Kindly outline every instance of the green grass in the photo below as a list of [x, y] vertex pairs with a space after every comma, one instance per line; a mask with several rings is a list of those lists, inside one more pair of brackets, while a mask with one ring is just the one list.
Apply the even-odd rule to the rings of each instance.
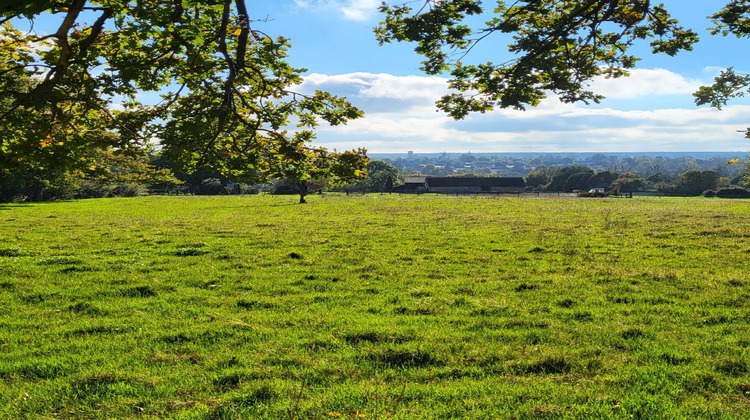
[[750, 206], [744, 201], [696, 199], [616, 199], [506, 198], [370, 195], [311, 197], [309, 205], [297, 205], [295, 197], [148, 197], [2, 206], [0, 210], [0, 412], [1, 418], [175, 418], [186, 419], [285, 418], [580, 418], [601, 419], [747, 418], [750, 402]]

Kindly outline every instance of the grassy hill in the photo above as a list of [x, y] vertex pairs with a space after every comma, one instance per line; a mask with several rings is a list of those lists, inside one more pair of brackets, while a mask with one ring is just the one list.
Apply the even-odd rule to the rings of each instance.
[[152, 197], [1, 206], [0, 215], [0, 416], [7, 418], [177, 418], [185, 419], [286, 418], [642, 418], [746, 418], [750, 405], [750, 211], [746, 202], [702, 199], [630, 199], [510, 198], [369, 195], [310, 197], [310, 205], [296, 205], [294, 197]]

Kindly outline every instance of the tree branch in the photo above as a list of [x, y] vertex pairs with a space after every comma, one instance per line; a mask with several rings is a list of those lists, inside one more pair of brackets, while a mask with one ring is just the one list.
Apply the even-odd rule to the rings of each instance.
[[110, 19], [113, 15], [113, 10], [108, 8], [103, 9], [99, 9], [103, 11], [102, 15], [94, 23], [91, 27], [91, 32], [88, 37], [79, 44], [80, 54], [82, 61], [86, 61], [85, 60], [88, 54], [88, 50], [102, 32], [105, 22]]
[[37, 86], [33, 93], [47, 93], [60, 81], [65, 74], [70, 64], [70, 60], [74, 54], [68, 40], [68, 34], [86, 3], [86, 0], [74, 0], [70, 7], [63, 21], [54, 36], [57, 40], [56, 42], [60, 49], [60, 57], [57, 64], [46, 76], [44, 82]]
[[245, 65], [245, 58], [248, 38], [250, 31], [250, 24], [245, 0], [234, 0], [237, 6], [239, 22], [241, 31], [238, 40], [236, 56], [236, 65], [238, 70], [244, 69]]

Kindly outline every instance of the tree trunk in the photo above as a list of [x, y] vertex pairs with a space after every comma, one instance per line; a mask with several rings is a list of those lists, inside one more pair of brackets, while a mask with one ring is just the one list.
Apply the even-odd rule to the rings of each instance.
[[304, 197], [308, 194], [308, 185], [306, 180], [301, 180], [303, 181], [298, 181], [296, 184], [299, 190], [300, 199], [299, 204], [306, 204], [307, 202]]

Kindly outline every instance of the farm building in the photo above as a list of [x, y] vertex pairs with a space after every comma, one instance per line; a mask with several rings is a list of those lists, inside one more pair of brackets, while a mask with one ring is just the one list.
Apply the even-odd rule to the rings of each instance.
[[429, 192], [444, 193], [518, 193], [523, 191], [525, 184], [523, 178], [519, 177], [427, 177], [425, 181], [425, 186]]
[[404, 179], [404, 184], [393, 188], [393, 192], [406, 193], [417, 193], [426, 192], [426, 177], [422, 176], [405, 176]]
[[426, 176], [405, 176], [404, 179], [404, 183], [407, 184], [420, 184], [424, 185], [425, 182], [427, 178]]
[[525, 186], [523, 178], [517, 177], [405, 177], [405, 184], [395, 187], [393, 192], [410, 193], [429, 192], [455, 194], [488, 193], [517, 193], [522, 192]]

